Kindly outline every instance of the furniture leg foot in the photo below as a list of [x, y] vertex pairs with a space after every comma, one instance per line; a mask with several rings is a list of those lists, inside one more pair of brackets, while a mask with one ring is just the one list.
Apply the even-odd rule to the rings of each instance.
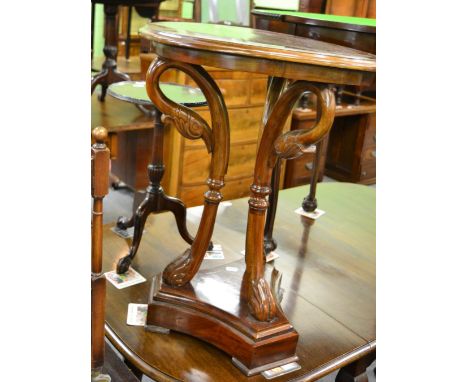
[[139, 246], [143, 232], [144, 227], [146, 220], [148, 216], [151, 211], [151, 197], [147, 196], [140, 206], [138, 208], [135, 214], [134, 223], [134, 234], [131, 247], [127, 256], [124, 257], [119, 260], [116, 269], [116, 273], [121, 274], [127, 272], [130, 266], [132, 261], [135, 256]]
[[274, 238], [264, 237], [264, 250], [266, 254], [267, 254], [273, 251], [277, 248], [277, 243], [275, 239]]
[[317, 200], [315, 197], [312, 199], [310, 194], [304, 198], [302, 205], [303, 210], [307, 212], [313, 212], [318, 207]]
[[180, 286], [184, 285], [192, 279], [190, 271], [194, 262], [194, 257], [193, 259], [191, 248], [189, 248], [180, 256], [166, 267], [163, 273], [163, 279], [166, 284], [173, 286]]
[[124, 230], [125, 230], [133, 226], [134, 224], [134, 216], [133, 216], [130, 218], [128, 218], [124, 216], [120, 216], [117, 221], [116, 226], [121, 229]]
[[251, 280], [249, 282], [248, 303], [250, 310], [256, 319], [262, 321], [270, 321], [277, 316], [276, 311], [277, 309], [275, 300], [272, 293], [269, 285], [266, 280], [262, 276], [262, 278]]

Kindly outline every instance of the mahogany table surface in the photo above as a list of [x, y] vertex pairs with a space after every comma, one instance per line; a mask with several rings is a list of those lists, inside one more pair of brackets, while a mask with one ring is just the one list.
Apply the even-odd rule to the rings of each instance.
[[[301, 204], [308, 191], [308, 185], [280, 191], [275, 228], [279, 257], [273, 264], [282, 274], [282, 287], [284, 291], [281, 307], [299, 334], [297, 353], [301, 369], [281, 377], [274, 381], [313, 381], [375, 350], [375, 189], [361, 185], [342, 183], [320, 183], [317, 190], [320, 206], [326, 213], [315, 221], [301, 216], [294, 212]], [[175, 332], [164, 334], [148, 332], [142, 327], [126, 325], [128, 303], [147, 303], [152, 277], [161, 272], [167, 264], [186, 249], [187, 245], [178, 234], [173, 216], [168, 213], [149, 216], [138, 254], [131, 265], [146, 278], [146, 282], [119, 290], [108, 282], [106, 302], [106, 335], [122, 354], [146, 375], [158, 381], [265, 381], [263, 376], [246, 377], [233, 365], [229, 356], [211, 345], [190, 336]], [[222, 244], [224, 260], [204, 260], [202, 270], [224, 265], [236, 268], [236, 262], [243, 261], [248, 204], [246, 198], [220, 204], [212, 242]], [[120, 238], [110, 230], [111, 225], [105, 225], [103, 247], [104, 251], [103, 270], [108, 271], [114, 269], [119, 258], [127, 254], [130, 241]], [[201, 215], [202, 206], [188, 209], [188, 229], [194, 233]]]
[[375, 55], [345, 47], [320, 41], [268, 31], [249, 28], [222, 25], [184, 22], [157, 22], [148, 24], [140, 29], [140, 35], [152, 41], [158, 56], [188, 63], [213, 66], [226, 69], [247, 71], [277, 76], [285, 78], [351, 85], [359, 84], [375, 75], [376, 67]]

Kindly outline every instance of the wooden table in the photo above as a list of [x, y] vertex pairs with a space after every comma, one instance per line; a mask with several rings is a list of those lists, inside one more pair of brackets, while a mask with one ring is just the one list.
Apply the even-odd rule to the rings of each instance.
[[[366, 186], [342, 183], [324, 183], [318, 185], [318, 192], [325, 215], [314, 221], [296, 214], [294, 210], [301, 205], [306, 186], [280, 191], [276, 227], [279, 246], [276, 251], [280, 256], [273, 264], [283, 272], [282, 287], [284, 291], [281, 307], [300, 335], [297, 350], [302, 369], [274, 380], [277, 381], [312, 381], [375, 351], [375, 189]], [[127, 307], [129, 303], [147, 303], [151, 278], [158, 273], [187, 245], [181, 238], [171, 216], [166, 213], [149, 217], [138, 254], [132, 266], [148, 280], [144, 283], [119, 290], [109, 284], [107, 288], [106, 321], [106, 335], [128, 361], [145, 374], [158, 381], [217, 381], [230, 382], [249, 381], [254, 382], [266, 380], [263, 376], [246, 377], [231, 363], [231, 357], [214, 347], [193, 337], [175, 332], [164, 334], [146, 332], [144, 327], [126, 326]], [[232, 206], [221, 205], [213, 237], [214, 243], [222, 243], [225, 260], [206, 260], [201, 268], [210, 269], [219, 266], [237, 267], [238, 262], [243, 262], [244, 233], [247, 216], [247, 198], [232, 201]], [[130, 243], [114, 234], [108, 224], [104, 229], [103, 247], [104, 251], [103, 267], [105, 271], [114, 269], [119, 258], [128, 251]], [[193, 232], [198, 224], [202, 210], [201, 206], [188, 209], [188, 228]]]
[[104, 5], [105, 23], [105, 43], [104, 50], [105, 60], [102, 66], [102, 70], [93, 77], [91, 81], [91, 95], [99, 84], [102, 90], [98, 100], [103, 101], [104, 102], [108, 86], [113, 83], [121, 81], [130, 80], [128, 75], [117, 70], [118, 34], [119, 25], [118, 20], [118, 7], [124, 5], [131, 6], [143, 4], [153, 4], [157, 7], [163, 0], [92, 0], [93, 8], [95, 3]]
[[[318, 41], [266, 31], [212, 24], [162, 22], [149, 24], [140, 30], [141, 35], [152, 42], [158, 58], [150, 65], [146, 78], [146, 88], [150, 99], [164, 115], [163, 123], [174, 128], [187, 139], [201, 139], [211, 155], [210, 167], [202, 215], [192, 245], [166, 266], [163, 272], [154, 276], [146, 323], [172, 329], [204, 340], [231, 354], [233, 363], [246, 375], [250, 376], [297, 359], [296, 351], [298, 333], [290, 323], [279, 305], [279, 290], [275, 287], [279, 277], [276, 273], [269, 275], [265, 267], [263, 237], [268, 200], [273, 169], [280, 160], [296, 158], [326, 135], [333, 122], [335, 107], [334, 95], [327, 84], [361, 85], [372, 79], [375, 71], [375, 56], [370, 54]], [[223, 268], [210, 272], [200, 269], [214, 229], [217, 210], [223, 197], [221, 192], [228, 167], [230, 146], [230, 135], [228, 114], [221, 90], [201, 65], [266, 74], [270, 77], [261, 137], [257, 153], [247, 221], [245, 248], [245, 263], [240, 263], [242, 271], [235, 275]], [[204, 94], [210, 109], [211, 124], [193, 111], [168, 99], [160, 90], [161, 76], [171, 69], [183, 71], [194, 80]], [[294, 104], [306, 91], [315, 94], [320, 116], [314, 128], [282, 133], [283, 127]], [[126, 272], [133, 258], [129, 254], [120, 258], [117, 268], [120, 273]], [[231, 305], [230, 301], [238, 301], [240, 305]]]

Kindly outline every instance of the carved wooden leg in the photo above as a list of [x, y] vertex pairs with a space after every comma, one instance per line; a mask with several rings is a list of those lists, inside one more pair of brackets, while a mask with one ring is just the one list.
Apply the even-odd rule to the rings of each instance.
[[[154, 109], [155, 121], [153, 135], [151, 164], [148, 167], [148, 173], [150, 184], [147, 189], [145, 200], [139, 206], [135, 213], [130, 219], [123, 217], [119, 217], [117, 224], [118, 228], [125, 229], [135, 225], [135, 230], [131, 247], [128, 255], [119, 261], [117, 269], [117, 273], [122, 273], [127, 271], [138, 249], [145, 222], [149, 214], [157, 212], [170, 211], [174, 214], [179, 232], [182, 237], [188, 244], [192, 245], [194, 239], [189, 233], [186, 226], [186, 208], [184, 204], [181, 200], [166, 195], [161, 185], [161, 181], [164, 175], [165, 167], [163, 161], [164, 139], [164, 129], [161, 111]], [[212, 242], [208, 245], [212, 248]]]
[[[223, 197], [219, 191], [224, 185], [224, 176], [227, 170], [229, 155], [229, 127], [227, 111], [221, 92], [216, 84], [201, 66], [157, 59], [151, 65], [148, 71], [146, 84], [149, 97], [159, 110], [164, 113], [163, 124], [175, 127], [183, 136], [189, 139], [195, 139], [202, 138], [207, 146], [208, 152], [212, 152], [209, 177], [207, 183], [209, 189], [205, 194], [204, 208], [197, 233], [190, 248], [185, 251], [182, 255], [167, 266], [163, 273], [163, 281], [167, 284], [173, 286], [182, 286], [189, 282], [197, 272], [208, 248], [213, 231], [218, 206]], [[196, 112], [182, 105], [178, 105], [167, 98], [162, 92], [159, 86], [160, 76], [169, 69], [177, 69], [184, 72], [195, 81], [203, 93], [208, 103], [211, 116], [212, 125], [211, 130], [206, 122]]]
[[304, 199], [302, 205], [303, 211], [312, 212], [318, 207], [316, 196], [315, 198], [316, 192], [316, 188], [318, 180], [319, 174], [319, 165], [323, 147], [323, 142], [321, 141], [316, 144], [316, 149], [313, 166], [311, 178], [310, 183], [310, 190], [308, 195]]
[[102, 90], [99, 99], [100, 101], [104, 101], [108, 86], [115, 82], [130, 80], [130, 78], [127, 74], [119, 72], [117, 69], [117, 63], [116, 59], [117, 55], [118, 31], [118, 6], [114, 5], [104, 4], [105, 22], [105, 41], [104, 54], [106, 58], [103, 64], [101, 72], [92, 78], [91, 85], [91, 93], [92, 95], [97, 85], [101, 85]]
[[[297, 81], [291, 85], [281, 94], [269, 113], [258, 148], [254, 174], [254, 182], [251, 187], [251, 196], [249, 200], [249, 211], [247, 227], [246, 252], [247, 295], [250, 312], [259, 321], [270, 321], [276, 317], [277, 307], [269, 286], [264, 277], [264, 243], [263, 238], [265, 226], [265, 216], [268, 205], [267, 196], [271, 191], [270, 187], [272, 171], [279, 158], [292, 159], [301, 155], [307, 147], [319, 141], [329, 130], [333, 121], [335, 105], [333, 93], [321, 85], [316, 86], [312, 83], [304, 81]], [[297, 99], [306, 91], [313, 91], [317, 96], [317, 100], [321, 113], [316, 125], [311, 129], [291, 131], [281, 136], [283, 126]], [[271, 85], [276, 82], [284, 82], [284, 79], [273, 79]], [[269, 92], [274, 88], [270, 85]], [[267, 100], [271, 99], [267, 95]]]
[[141, 203], [142, 203], [146, 196], [146, 192], [138, 191], [140, 190], [135, 190], [134, 193], [132, 209], [133, 213], [131, 217], [129, 218], [122, 216], [119, 217], [116, 223], [116, 226], [121, 229], [124, 230], [134, 226], [135, 216], [136, 211]]
[[140, 243], [144, 228], [145, 223], [147, 218], [151, 212], [152, 197], [153, 199], [155, 195], [148, 195], [145, 199], [140, 205], [137, 210], [135, 214], [134, 225], [134, 233], [131, 246], [128, 255], [120, 259], [119, 259], [116, 270], [120, 274], [127, 272], [130, 266], [132, 261], [136, 254]]
[[188, 231], [186, 223], [186, 208], [183, 202], [179, 199], [166, 195], [162, 192], [160, 202], [161, 210], [173, 212], [179, 233], [184, 240], [190, 245], [192, 244], [194, 239]]

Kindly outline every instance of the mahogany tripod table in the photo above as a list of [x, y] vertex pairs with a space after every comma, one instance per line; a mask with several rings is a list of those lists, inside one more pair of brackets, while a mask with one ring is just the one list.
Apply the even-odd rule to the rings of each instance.
[[[306, 190], [305, 186], [280, 191], [277, 218], [278, 238], [284, 245], [277, 251], [280, 257], [274, 261], [274, 266], [283, 272], [282, 285], [284, 289], [281, 307], [299, 333], [297, 352], [301, 369], [273, 380], [277, 382], [293, 381], [313, 381], [343, 367], [348, 370], [363, 361], [372, 362], [376, 350], [375, 311], [375, 189], [361, 185], [342, 183], [321, 183], [316, 190], [326, 214], [314, 221], [294, 213]], [[186, 243], [179, 235], [170, 213], [150, 216], [133, 267], [148, 281], [120, 290], [107, 283], [106, 336], [131, 365], [156, 381], [239, 382], [252, 382], [267, 381], [262, 375], [247, 377], [231, 363], [231, 357], [213, 346], [190, 336], [173, 331], [168, 334], [148, 332], [144, 327], [126, 325], [128, 303], [148, 303], [152, 275], [161, 272], [174, 257], [174, 253], [185, 250]], [[247, 220], [247, 198], [232, 201], [232, 206], [221, 206], [213, 238], [215, 243], [222, 242], [225, 259], [221, 260], [207, 260], [202, 265], [203, 270], [213, 272], [228, 267], [234, 276], [242, 271], [244, 242], [243, 230]], [[112, 223], [104, 227], [103, 244], [103, 271], [114, 269], [119, 257], [128, 251], [130, 241], [120, 238], [111, 231]], [[188, 229], [196, 229], [201, 212], [201, 206], [187, 209]], [[219, 289], [222, 299], [226, 284], [206, 284], [205, 289]], [[240, 302], [230, 298], [225, 301], [234, 309]]]
[[[186, 209], [182, 200], [166, 195], [161, 185], [161, 181], [164, 175], [165, 167], [163, 160], [164, 140], [164, 127], [161, 120], [162, 114], [148, 98], [144, 81], [125, 81], [113, 84], [109, 88], [109, 94], [118, 99], [135, 104], [146, 113], [153, 113], [155, 118], [153, 131], [151, 163], [147, 167], [149, 180], [145, 198], [134, 213], [131, 218], [120, 217], [117, 222], [117, 226], [124, 230], [133, 226], [134, 232], [131, 246], [128, 255], [122, 258], [119, 263], [117, 269], [118, 273], [125, 273], [129, 268], [131, 263], [137, 252], [147, 217], [152, 213], [170, 211], [174, 214], [180, 235], [190, 246], [193, 242], [193, 238], [189, 233], [186, 226]], [[193, 87], [169, 83], [161, 83], [161, 90], [171, 100], [187, 107], [206, 106], [206, 101], [201, 91]]]
[[128, 75], [117, 70], [118, 34], [119, 25], [118, 20], [118, 7], [125, 5], [129, 6], [149, 4], [154, 4], [157, 10], [160, 3], [166, 0], [92, 0], [92, 4], [103, 4], [105, 16], [105, 43], [104, 50], [105, 60], [102, 66], [102, 70], [94, 76], [91, 81], [91, 95], [99, 84], [102, 90], [99, 99], [104, 102], [107, 91], [109, 85], [116, 82], [131, 80]]
[[[327, 83], [358, 85], [370, 80], [375, 69], [375, 55], [318, 41], [254, 29], [211, 24], [162, 22], [149, 24], [140, 30], [141, 35], [152, 42], [157, 58], [150, 66], [146, 77], [148, 97], [164, 115], [163, 123], [175, 127], [187, 139], [202, 139], [211, 155], [211, 161], [203, 210], [196, 235], [191, 246], [153, 278], [146, 325], [163, 327], [191, 335], [210, 343], [231, 355], [234, 364], [246, 375], [252, 375], [297, 360], [296, 349], [299, 335], [286, 317], [281, 307], [280, 272], [265, 267], [263, 238], [272, 171], [278, 160], [297, 158], [311, 145], [320, 141], [330, 129], [334, 117], [335, 99]], [[225, 175], [228, 170], [230, 133], [228, 116], [222, 93], [214, 81], [201, 65], [268, 74], [270, 78], [250, 198], [245, 243], [245, 263], [235, 278], [229, 270], [220, 269], [215, 272], [200, 270], [213, 233]], [[160, 77], [169, 69], [176, 69], [184, 72], [193, 79], [206, 98], [211, 116], [210, 125], [195, 112], [168, 99], [161, 90]], [[316, 95], [319, 117], [314, 128], [282, 133], [284, 123], [298, 99], [307, 91]], [[240, 302], [233, 309], [232, 301]]]

